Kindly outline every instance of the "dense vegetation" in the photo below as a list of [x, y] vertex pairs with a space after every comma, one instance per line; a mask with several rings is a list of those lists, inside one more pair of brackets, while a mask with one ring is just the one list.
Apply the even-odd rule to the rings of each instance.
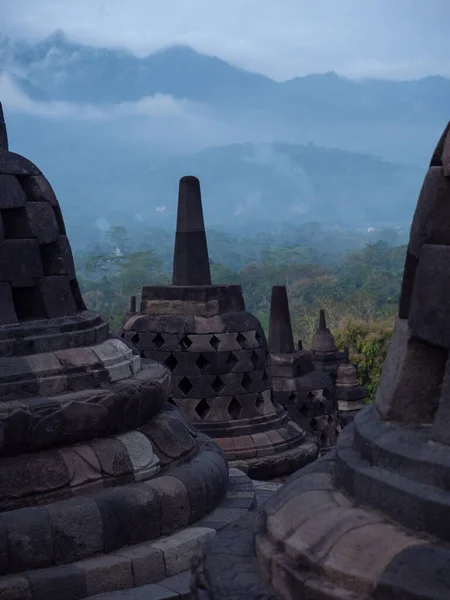
[[[362, 246], [356, 242], [356, 234], [343, 234], [338, 239], [335, 234], [310, 225], [307, 232], [285, 232], [281, 235], [262, 235], [249, 239], [235, 239], [224, 233], [211, 231], [208, 237], [210, 246], [212, 278], [215, 283], [239, 283], [242, 287], [248, 310], [256, 315], [267, 330], [271, 290], [273, 285], [285, 284], [289, 295], [294, 336], [308, 347], [317, 324], [319, 308], [325, 309], [329, 326], [333, 332], [339, 347], [349, 346], [352, 360], [357, 364], [361, 381], [367, 385], [373, 397], [385, 356], [398, 302], [405, 250], [405, 246], [391, 246], [392, 235], [386, 231], [383, 239]], [[100, 311], [111, 322], [113, 329], [119, 329], [131, 295], [139, 296], [142, 285], [170, 283], [173, 237], [161, 230], [148, 233], [145, 241], [137, 236], [130, 236], [124, 227], [116, 227], [109, 231], [103, 240], [75, 257], [85, 299], [90, 308]], [[294, 238], [303, 240], [302, 244], [293, 244]]]

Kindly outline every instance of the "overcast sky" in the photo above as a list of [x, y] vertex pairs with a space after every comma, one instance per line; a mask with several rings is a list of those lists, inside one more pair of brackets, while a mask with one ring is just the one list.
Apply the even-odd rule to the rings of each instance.
[[146, 54], [163, 46], [179, 43], [188, 44], [200, 51], [218, 56], [236, 65], [266, 74], [278, 80], [309, 73], [334, 70], [349, 77], [377, 77], [409, 79], [432, 74], [450, 75], [450, 64], [448, 48], [448, 33], [450, 29], [450, 0], [0, 0], [0, 32], [14, 37], [41, 38], [60, 28], [73, 40], [99, 46], [124, 47], [138, 54]]

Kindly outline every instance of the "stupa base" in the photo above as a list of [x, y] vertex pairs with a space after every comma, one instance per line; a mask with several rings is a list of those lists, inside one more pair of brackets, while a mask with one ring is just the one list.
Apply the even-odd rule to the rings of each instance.
[[248, 475], [251, 479], [260, 480], [271, 479], [291, 474], [314, 461], [319, 457], [319, 449], [317, 443], [311, 439], [307, 439], [299, 446], [265, 456], [243, 459], [233, 460], [229, 462], [229, 466], [239, 469]]
[[[251, 600], [282, 599], [361, 600], [440, 600], [450, 597], [450, 549], [437, 539], [420, 532], [414, 533], [375, 508], [368, 508], [363, 502], [377, 503], [380, 499], [394, 506], [393, 493], [397, 486], [397, 505], [400, 512], [422, 518], [427, 527], [436, 518], [425, 510], [413, 512], [414, 504], [419, 509], [420, 489], [417, 481], [414, 494], [395, 485], [395, 474], [386, 482], [384, 469], [356, 459], [355, 442], [357, 447], [363, 445], [362, 432], [366, 433], [364, 447], [370, 451], [384, 446], [379, 455], [391, 456], [391, 460], [403, 460], [404, 465], [411, 467], [421, 457], [415, 456], [409, 439], [414, 433], [412, 427], [403, 440], [398, 440], [398, 432], [392, 431], [390, 437], [378, 428], [397, 427], [378, 423], [373, 417], [374, 407], [368, 407], [342, 434], [336, 450], [297, 473], [261, 508], [228, 527], [216, 537], [213, 545], [207, 544], [203, 558], [194, 571], [192, 584], [197, 600], [222, 600], [241, 597]], [[339, 481], [344, 477], [360, 490], [357, 498], [345, 495], [335, 481], [339, 470]], [[426, 498], [436, 506], [436, 498]], [[372, 481], [372, 486], [363, 485], [364, 481]], [[409, 458], [405, 452], [408, 447], [411, 451]], [[383, 433], [384, 443], [379, 443]]]
[[[177, 587], [187, 587], [187, 571], [195, 557], [201, 554], [202, 546], [221, 529], [237, 518], [241, 517], [256, 507], [256, 495], [251, 480], [240, 471], [233, 469], [230, 473], [228, 491], [221, 505], [192, 526], [185, 527], [169, 535], [137, 544], [125, 546], [108, 553], [100, 553], [86, 559], [56, 566], [17, 573], [0, 577], [0, 597], [12, 600], [44, 600], [67, 598], [72, 600], [98, 598], [105, 600], [110, 598], [129, 600], [147, 598], [181, 598]], [[169, 476], [164, 478], [167, 486], [168, 480], [177, 480]], [[158, 482], [156, 478], [153, 483], [156, 490]], [[178, 513], [183, 508], [178, 506]]]

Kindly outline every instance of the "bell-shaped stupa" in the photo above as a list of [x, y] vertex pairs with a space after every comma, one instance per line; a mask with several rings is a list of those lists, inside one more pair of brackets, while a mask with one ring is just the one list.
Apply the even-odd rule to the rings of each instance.
[[[207, 527], [189, 528], [214, 510], [227, 494], [228, 466], [219, 445], [194, 429], [176, 408], [166, 403], [171, 374], [165, 366], [142, 358], [123, 340], [108, 337], [108, 324], [100, 315], [86, 310], [78, 285], [71, 250], [59, 204], [49, 182], [35, 165], [20, 155], [8, 151], [4, 121], [0, 105], [0, 598], [12, 600], [77, 600], [110, 591], [147, 585], [157, 591], [155, 583], [188, 568], [193, 550], [214, 531]], [[167, 598], [177, 597], [165, 588]], [[147, 588], [148, 597], [157, 597]]]
[[271, 369], [274, 398], [277, 402], [284, 406], [292, 420], [307, 432], [313, 434], [320, 446], [320, 450], [324, 452], [333, 447], [340, 430], [337, 398], [332, 380], [325, 372], [314, 369], [311, 353], [302, 349], [295, 350], [290, 315], [287, 293], [285, 286], [273, 286], [272, 291], [270, 310], [268, 343], [271, 360]]
[[343, 429], [334, 452], [301, 470], [258, 510], [219, 534], [212, 547], [206, 548], [203, 562], [196, 571], [194, 582], [199, 600], [231, 598], [261, 599], [382, 600], [444, 600], [450, 597], [450, 361], [450, 170], [447, 162], [450, 145], [450, 134], [448, 129], [436, 148], [420, 194], [412, 225], [405, 267], [399, 312], [374, 403], [361, 409], [352, 423]]
[[182, 177], [179, 187], [178, 211], [173, 270], [173, 285], [143, 287], [140, 314], [133, 317], [125, 324], [122, 336], [136, 346], [141, 356], [155, 359], [167, 366], [173, 374], [170, 396], [173, 403], [184, 410], [190, 421], [219, 442], [231, 464], [243, 469], [253, 478], [280, 476], [293, 471], [314, 459], [318, 453], [316, 444], [308, 440], [304, 431], [291, 421], [283, 408], [273, 402], [267, 344], [264, 332], [258, 320], [246, 311], [240, 285], [212, 285], [199, 181], [194, 177]]
[[339, 412], [341, 427], [345, 426], [353, 420], [359, 410], [364, 406], [364, 402], [368, 397], [368, 390], [359, 382], [357, 368], [350, 362], [348, 346], [344, 350], [344, 358], [337, 370], [335, 386], [338, 400]]
[[316, 369], [326, 372], [334, 382], [336, 378], [337, 370], [344, 357], [343, 353], [338, 351], [336, 345], [334, 337], [331, 332], [326, 323], [325, 311], [322, 308], [319, 312], [319, 318], [318, 327], [311, 341], [311, 351], [313, 363]]

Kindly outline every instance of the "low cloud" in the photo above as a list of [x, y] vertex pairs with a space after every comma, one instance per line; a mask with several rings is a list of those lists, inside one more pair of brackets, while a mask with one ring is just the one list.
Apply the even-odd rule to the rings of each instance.
[[134, 102], [124, 102], [116, 104], [92, 105], [85, 103], [77, 103], [58, 101], [39, 101], [29, 98], [16, 83], [11, 75], [4, 73], [0, 75], [0, 99], [5, 110], [12, 113], [21, 113], [55, 120], [67, 118], [89, 121], [104, 121], [130, 117], [177, 118], [183, 117], [200, 110], [200, 106], [186, 100], [176, 99], [172, 95], [158, 94], [145, 97]]

